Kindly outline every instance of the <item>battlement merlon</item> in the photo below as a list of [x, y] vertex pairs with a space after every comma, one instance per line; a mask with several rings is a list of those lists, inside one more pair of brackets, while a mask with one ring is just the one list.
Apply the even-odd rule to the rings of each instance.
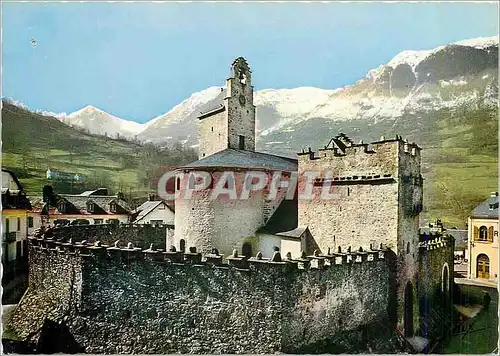
[[299, 174], [306, 171], [324, 171], [328, 170], [332, 171], [335, 176], [367, 176], [390, 174], [395, 177], [403, 176], [403, 171], [420, 171], [421, 153], [421, 149], [417, 144], [408, 142], [398, 135], [394, 138], [390, 139], [383, 137], [378, 141], [367, 143], [360, 141], [357, 145], [344, 134], [340, 134], [330, 140], [330, 141], [324, 148], [314, 151], [310, 148], [298, 153], [299, 169]]
[[426, 251], [434, 250], [444, 248], [450, 248], [454, 251], [454, 240], [451, 235], [445, 233], [445, 234], [420, 234], [419, 250], [423, 253]]
[[304, 253], [298, 258], [292, 258], [289, 252], [283, 258], [279, 252], [275, 252], [272, 258], [266, 259], [259, 253], [254, 257], [238, 256], [237, 251], [227, 257], [211, 254], [204, 255], [197, 253], [195, 248], [189, 248], [190, 252], [156, 250], [153, 245], [146, 249], [135, 247], [129, 242], [126, 247], [120, 247], [117, 240], [114, 246], [104, 245], [98, 241], [92, 244], [85, 241], [76, 242], [41, 238], [31, 236], [28, 238], [29, 244], [29, 250], [31, 254], [45, 254], [54, 255], [54, 259], [61, 255], [71, 255], [89, 261], [99, 261], [110, 264], [123, 263], [127, 264], [133, 262], [154, 263], [168, 266], [174, 264], [180, 266], [216, 267], [225, 269], [230, 268], [247, 271], [273, 267], [297, 270], [322, 269], [327, 267], [334, 268], [340, 265], [349, 265], [387, 260], [392, 256], [391, 251], [383, 246], [377, 249], [351, 251], [350, 246], [345, 252], [331, 253], [322, 256], [317, 253], [306, 257]]

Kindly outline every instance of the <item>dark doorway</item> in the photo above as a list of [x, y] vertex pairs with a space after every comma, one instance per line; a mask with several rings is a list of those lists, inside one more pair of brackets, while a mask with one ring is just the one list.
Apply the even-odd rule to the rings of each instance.
[[28, 245], [27, 240], [23, 240], [23, 258], [24, 260], [28, 260]]
[[186, 240], [182, 239], [180, 241], [180, 250], [183, 254], [185, 251], [185, 241]]
[[21, 241], [17, 241], [16, 244], [16, 260], [21, 260], [22, 248], [22, 243]]
[[413, 287], [410, 281], [406, 285], [404, 293], [405, 294], [404, 313], [404, 335], [407, 337], [414, 335], [413, 334]]
[[443, 288], [442, 286], [443, 293], [446, 299], [450, 298], [449, 297], [449, 272], [448, 265], [445, 265], [443, 268], [442, 283]]
[[239, 148], [240, 150], [244, 150], [245, 148], [245, 137], [241, 135], [239, 135]]
[[242, 249], [242, 254], [246, 257], [250, 258], [252, 255], [252, 247], [251, 243], [247, 242], [243, 244]]
[[9, 248], [8, 243], [4, 243], [3, 245], [2, 254], [2, 262], [6, 263], [7, 264], [9, 260]]

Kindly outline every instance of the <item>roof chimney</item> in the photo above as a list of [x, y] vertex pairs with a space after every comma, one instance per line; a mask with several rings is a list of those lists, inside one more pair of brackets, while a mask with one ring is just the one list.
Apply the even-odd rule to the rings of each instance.
[[44, 185], [43, 190], [43, 202], [51, 204], [54, 197], [53, 198], [54, 194], [53, 189], [51, 185]]

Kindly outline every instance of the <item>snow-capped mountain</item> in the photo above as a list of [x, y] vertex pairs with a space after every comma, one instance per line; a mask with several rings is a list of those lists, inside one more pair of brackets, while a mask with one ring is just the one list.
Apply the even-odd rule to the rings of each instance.
[[[327, 131], [344, 126], [359, 128], [382, 123], [386, 126], [410, 118], [427, 117], [438, 110], [469, 106], [473, 107], [498, 105], [498, 36], [465, 40], [428, 50], [406, 50], [396, 55], [392, 60], [370, 71], [355, 84], [334, 90], [305, 87], [290, 89], [263, 89], [255, 92], [254, 101], [256, 107], [258, 139], [258, 148], [262, 150], [282, 150], [295, 149], [294, 145], [301, 145], [310, 138], [303, 131], [317, 132], [319, 125]], [[226, 94], [223, 87], [211, 87], [194, 94], [163, 115], [157, 117], [143, 125], [120, 119], [92, 107], [88, 107], [69, 115], [66, 122], [87, 128], [92, 132], [111, 135], [118, 133], [125, 136], [136, 134], [140, 140], [161, 143], [180, 141], [190, 146], [196, 146], [198, 139], [198, 114], [205, 108], [220, 100]], [[302, 131], [298, 140], [295, 132], [299, 127]]]
[[[370, 123], [399, 120], [406, 116], [432, 112], [444, 108], [452, 108], [465, 105], [496, 105], [498, 89], [497, 83], [498, 71], [498, 37], [488, 37], [461, 41], [429, 50], [414, 51], [408, 50], [397, 54], [391, 61], [374, 69], [353, 85], [333, 90], [306, 87], [291, 89], [266, 89], [255, 92], [254, 102], [257, 108], [257, 127], [261, 149], [279, 148], [286, 149], [294, 135], [292, 133], [287, 140], [276, 140], [273, 134], [285, 132], [294, 133], [296, 125], [302, 125], [311, 120], [311, 125], [320, 119], [326, 122], [349, 122], [361, 120]], [[198, 124], [196, 117], [203, 106], [208, 106], [220, 95], [224, 95], [219, 87], [213, 87], [195, 94], [164, 115], [157, 118], [139, 134], [140, 139], [158, 142], [180, 139], [192, 145], [197, 144]]]
[[138, 138], [145, 141], [150, 141], [158, 143], [163, 142], [167, 142], [172, 140], [184, 142], [192, 142], [197, 141], [197, 127], [198, 123], [197, 117], [201, 108], [213, 101], [218, 97], [224, 95], [221, 87], [210, 87], [204, 90], [193, 94], [187, 99], [177, 105], [165, 114], [157, 117], [148, 122], [143, 130], [139, 133]]
[[68, 115], [61, 114], [57, 116], [61, 121], [69, 125], [84, 128], [93, 134], [106, 135], [113, 138], [119, 136], [131, 138], [138, 134], [143, 129], [145, 125], [119, 118], [93, 106], [89, 105]]

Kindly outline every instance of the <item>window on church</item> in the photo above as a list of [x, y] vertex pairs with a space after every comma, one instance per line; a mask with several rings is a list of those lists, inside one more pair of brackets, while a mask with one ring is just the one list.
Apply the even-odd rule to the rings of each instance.
[[244, 150], [245, 148], [245, 137], [241, 135], [239, 135], [239, 148], [240, 150]]
[[212, 133], [214, 130], [212, 126], [211, 129]]

